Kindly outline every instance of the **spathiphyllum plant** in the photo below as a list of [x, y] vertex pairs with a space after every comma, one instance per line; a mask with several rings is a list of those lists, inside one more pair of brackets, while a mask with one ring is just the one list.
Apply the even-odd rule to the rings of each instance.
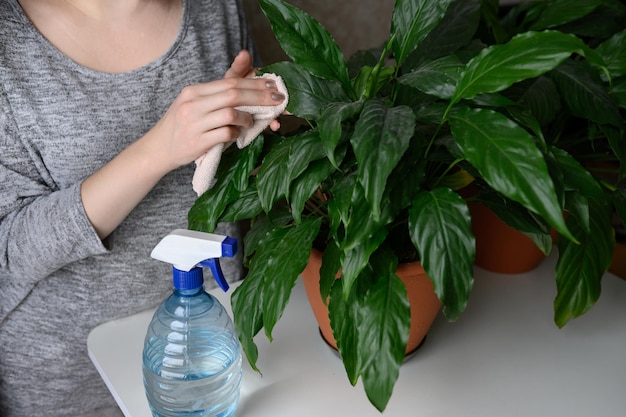
[[[609, 265], [615, 240], [611, 216], [626, 219], [625, 192], [616, 186], [624, 173], [624, 109], [626, 105], [626, 10], [619, 0], [559, 0], [522, 4], [507, 10], [499, 9], [497, 0], [395, 0], [389, 39], [380, 49], [358, 53], [346, 60], [332, 37], [315, 19], [282, 0], [259, 0], [276, 37], [291, 61], [272, 64], [262, 70], [282, 75], [290, 94], [288, 111], [303, 120], [303, 127], [287, 134], [264, 134], [245, 149], [227, 148], [214, 187], [199, 198], [189, 213], [189, 228], [211, 232], [219, 221], [252, 220], [243, 245], [250, 272], [232, 296], [235, 325], [246, 356], [255, 370], [258, 353], [253, 338], [263, 328], [269, 338], [314, 247], [324, 252], [319, 282], [323, 299], [328, 299], [330, 323], [351, 384], [361, 379], [371, 404], [383, 411], [391, 395], [403, 361], [410, 319], [406, 290], [395, 273], [398, 263], [418, 259], [431, 280], [447, 318], [454, 321], [465, 308], [472, 288], [475, 247], [466, 199], [475, 198], [490, 207], [501, 219], [530, 236], [546, 254], [553, 250], [551, 233], [558, 235], [558, 259], [555, 272], [557, 291], [553, 316], [558, 327], [587, 311], [599, 297], [601, 279]], [[599, 175], [598, 160], [614, 171], [614, 176]]]

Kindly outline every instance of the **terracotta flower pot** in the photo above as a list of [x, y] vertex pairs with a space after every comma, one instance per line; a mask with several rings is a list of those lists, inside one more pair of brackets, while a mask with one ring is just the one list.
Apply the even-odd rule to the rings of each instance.
[[475, 237], [476, 249], [475, 264], [480, 267], [493, 272], [508, 274], [524, 273], [534, 269], [545, 259], [545, 254], [525, 235], [521, 232], [512, 228], [505, 223], [483, 204], [469, 201], [468, 205], [472, 219], [472, 231]]
[[[422, 266], [419, 262], [400, 264], [396, 272], [406, 286], [410, 304], [411, 318], [409, 337], [406, 350], [407, 354], [412, 352], [420, 346], [441, 308], [441, 304], [436, 295], [432, 283], [426, 275]], [[322, 300], [320, 293], [319, 280], [319, 270], [321, 265], [322, 253], [314, 249], [311, 254], [308, 265], [302, 273], [303, 281], [311, 307], [316, 318], [322, 335], [328, 344], [337, 349], [336, 343], [331, 330], [327, 306]]]

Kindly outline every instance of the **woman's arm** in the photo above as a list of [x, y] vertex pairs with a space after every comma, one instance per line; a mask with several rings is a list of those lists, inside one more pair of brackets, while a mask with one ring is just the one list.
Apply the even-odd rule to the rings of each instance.
[[[234, 108], [243, 105], [275, 105], [284, 99], [276, 90], [275, 86], [265, 80], [245, 78], [251, 71], [251, 59], [247, 51], [239, 54], [222, 80], [186, 87], [172, 104], [161, 120], [141, 138], [83, 182], [81, 189], [82, 200], [88, 217], [101, 239], [109, 235], [165, 174], [181, 166], [192, 162], [216, 144], [232, 141], [239, 135], [239, 127], [251, 127], [253, 118], [247, 113]], [[277, 128], [277, 121], [272, 127]]]

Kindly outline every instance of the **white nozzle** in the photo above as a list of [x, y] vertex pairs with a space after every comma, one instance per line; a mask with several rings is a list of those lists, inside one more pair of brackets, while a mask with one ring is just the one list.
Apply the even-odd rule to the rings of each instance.
[[[151, 257], [158, 260], [172, 264], [177, 269], [183, 271], [189, 271], [200, 263], [208, 259], [224, 257], [222, 256], [232, 257], [236, 251], [236, 241], [229, 237], [213, 234], [183, 229], [176, 229], [161, 240], [155, 247], [151, 253]], [[233, 240], [235, 247], [233, 248]]]

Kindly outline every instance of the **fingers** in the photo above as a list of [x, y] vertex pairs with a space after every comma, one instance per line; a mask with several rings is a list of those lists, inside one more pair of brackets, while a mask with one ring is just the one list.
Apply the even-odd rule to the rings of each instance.
[[[278, 92], [275, 84], [271, 80], [257, 79], [230, 78], [209, 83], [196, 85], [185, 88], [177, 100], [178, 104], [174, 108], [174, 114], [175, 124], [187, 133], [183, 136], [191, 137], [196, 135], [222, 142], [226, 142], [235, 139], [239, 133], [239, 128], [250, 128], [253, 124], [253, 117], [247, 112], [236, 109], [240, 106], [252, 106], [277, 105], [286, 99], [282, 94]], [[205, 134], [222, 128], [227, 128], [209, 135]]]
[[188, 106], [201, 109], [207, 113], [213, 112], [225, 108], [243, 106], [271, 106], [280, 104], [286, 97], [278, 91], [274, 82], [266, 79], [252, 79], [230, 78], [209, 83], [196, 85], [185, 88], [180, 96], [181, 106]]
[[[182, 94], [188, 94], [190, 99], [196, 96], [211, 96], [223, 93], [230, 94], [233, 101], [232, 105], [275, 105], [276, 101], [281, 102], [284, 97], [280, 96], [276, 96], [272, 99], [272, 94], [277, 92], [277, 88], [275, 82], [271, 80], [262, 78], [242, 78], [233, 77], [206, 83], [190, 86], [184, 89]], [[268, 93], [267, 98], [271, 98], [271, 101], [264, 100], [261, 102], [244, 102], [248, 99], [252, 96], [248, 96], [238, 93], [259, 93], [257, 92]]]

